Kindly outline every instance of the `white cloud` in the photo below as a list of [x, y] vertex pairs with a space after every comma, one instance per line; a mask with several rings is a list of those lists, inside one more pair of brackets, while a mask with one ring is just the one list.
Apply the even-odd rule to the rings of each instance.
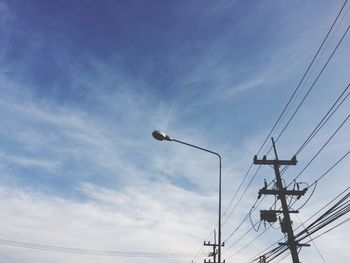
[[[175, 115], [170, 108], [152, 104], [148, 106], [131, 93], [97, 97], [96, 100], [118, 116], [114, 122], [102, 115], [34, 97], [21, 83], [9, 80], [2, 76], [2, 84], [8, 83], [12, 90], [4, 88], [0, 98], [1, 114], [3, 121], [0, 131], [7, 142], [3, 142], [1, 168], [3, 175], [1, 192], [3, 203], [2, 220], [13, 218], [1, 226], [2, 238], [44, 244], [101, 249], [120, 250], [163, 251], [194, 251], [202, 242], [209, 228], [213, 227], [217, 219], [217, 195], [216, 197], [218, 164], [216, 157], [171, 145], [158, 144], [151, 136], [152, 129], [160, 119], [161, 127], [171, 129], [174, 125]], [[95, 258], [61, 255], [3, 247], [4, 260], [21, 263], [23, 258], [28, 262], [44, 261], [51, 257], [53, 262], [96, 262]], [[70, 199], [58, 194], [60, 187], [50, 182], [49, 174], [73, 182], [64, 190], [69, 192], [68, 196], [79, 196], [82, 200]], [[178, 176], [187, 178], [196, 185], [200, 185], [198, 191], [189, 191], [179, 186]], [[26, 178], [25, 182], [45, 178], [47, 185], [26, 184], [21, 178]], [[179, 127], [175, 127], [186, 134], [186, 128]], [[167, 162], [163, 159], [164, 155], [169, 157]], [[162, 116], [168, 112], [165, 121]], [[106, 258], [105, 263], [114, 260]], [[29, 169], [34, 167], [39, 170], [33, 171]], [[227, 162], [225, 169], [230, 167]], [[197, 137], [199, 145], [201, 138]], [[28, 92], [21, 93], [21, 89]]]
[[[165, 184], [155, 184], [142, 187], [129, 187], [121, 192], [103, 188], [89, 184], [82, 185], [81, 191], [88, 197], [88, 201], [78, 201], [65, 199], [30, 191], [4, 187], [0, 189], [2, 213], [1, 215], [3, 223], [1, 227], [2, 238], [27, 242], [74, 247], [110, 250], [138, 251], [191, 252], [188, 248], [195, 246], [199, 236], [203, 236], [203, 225], [207, 225], [208, 212], [205, 208], [207, 202], [211, 202], [211, 198], [202, 196]], [[16, 254], [26, 258], [28, 262], [37, 262], [49, 256], [53, 252], [42, 252], [34, 253], [25, 249], [19, 249]], [[62, 256], [66, 262], [76, 262], [77, 257], [52, 255], [51, 262], [61, 262]], [[5, 257], [11, 254], [12, 248], [1, 247]], [[98, 260], [93, 257], [87, 258], [81, 257], [87, 262], [94, 262]], [[111, 262], [116, 259], [107, 259], [103, 262]], [[15, 259], [11, 262], [22, 262]], [[126, 258], [124, 262], [129, 262]]]

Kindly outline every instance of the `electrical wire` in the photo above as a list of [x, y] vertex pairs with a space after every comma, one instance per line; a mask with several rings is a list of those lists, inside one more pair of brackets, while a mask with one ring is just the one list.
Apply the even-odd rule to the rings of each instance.
[[[309, 236], [310, 241], [312, 242], [314, 247], [315, 247], [316, 250], [319, 255], [324, 263], [326, 263], [326, 262], [318, 247], [311, 237]], [[296, 215], [300, 222], [301, 222], [301, 225], [305, 230], [306, 228], [304, 224], [301, 220], [299, 216], [297, 215]]]
[[251, 241], [244, 246], [236, 252], [230, 256], [226, 258], [229, 259], [234, 256], [240, 253], [247, 248], [259, 238], [270, 228], [270, 226], [266, 228], [264, 228], [266, 229], [262, 232]]
[[[349, 99], [350, 92], [347, 93], [344, 98], [342, 98], [346, 92], [347, 92], [350, 87], [349, 83], [342, 92], [337, 99], [332, 105], [328, 111], [322, 118], [316, 126], [296, 152], [293, 156], [297, 156], [310, 142], [315, 136], [324, 126], [330, 119], [345, 101], [348, 97]], [[285, 166], [281, 171], [281, 175], [283, 175], [289, 167], [290, 166]]]
[[[323, 150], [327, 145], [334, 137], [348, 120], [349, 120], [350, 116], [350, 113], [344, 120], [333, 133], [329, 138], [322, 146], [309, 162], [306, 165], [298, 174], [293, 180], [295, 180], [300, 177], [300, 176], [309, 166], [317, 157]], [[290, 183], [288, 186], [289, 186], [292, 184]]]
[[348, 218], [344, 220], [333, 227], [324, 232], [313, 238], [310, 240], [312, 241], [320, 237], [329, 232], [342, 225], [350, 221], [350, 218]]
[[314, 187], [311, 193], [308, 198], [297, 210], [299, 210], [303, 208], [310, 200], [315, 192], [317, 186], [317, 182], [315, 185], [314, 183]]
[[276, 262], [276, 263], [280, 263], [281, 262], [285, 259], [290, 255], [290, 252], [288, 253], [283, 257], [281, 259], [277, 261]]
[[194, 254], [193, 253], [171, 252], [144, 252], [126, 251], [104, 250], [89, 249], [81, 248], [69, 247], [57, 246], [42, 244], [33, 243], [17, 241], [5, 239], [0, 239], [0, 245], [7, 246], [22, 248], [53, 252], [73, 254], [83, 255], [100, 256], [122, 257], [127, 258], [133, 257], [144, 258], [159, 258], [163, 259], [182, 258], [187, 258]]
[[259, 166], [252, 177], [248, 184], [241, 195], [239, 199], [236, 203], [235, 205], [225, 220], [224, 219], [223, 225], [225, 224], [232, 215], [240, 202], [243, 198], [247, 191], [250, 186], [255, 178], [261, 167], [260, 164]]
[[347, 152], [337, 161], [325, 172], [316, 180], [310, 185], [310, 187], [315, 184], [317, 184], [318, 181], [322, 179], [332, 170], [341, 162], [350, 154], [350, 150]]
[[[243, 224], [249, 217], [250, 213], [255, 210], [255, 205], [256, 205], [259, 199], [257, 198], [251, 209], [243, 219], [241, 222], [234, 230], [224, 241], [226, 244], [227, 242], [227, 241], [231, 239], [233, 236]], [[262, 201], [261, 199], [260, 203]]]
[[[341, 43], [342, 43], [350, 28], [350, 26], [348, 26], [344, 33], [331, 54], [324, 65], [314, 81], [295, 110], [292, 115], [287, 122], [277, 137], [275, 141], [276, 143], [294, 118], [297, 112], [298, 112], [308, 96], [313, 89], [315, 85], [326, 68], [331, 60], [338, 49]], [[271, 146], [268, 152], [268, 153], [271, 151], [272, 147], [273, 146]]]
[[[312, 66], [328, 37], [340, 15], [346, 4], [348, 0], [346, 0], [343, 5], [327, 34], [309, 66], [299, 83], [297, 87], [294, 91], [291, 97], [287, 103], [279, 117], [273, 126], [273, 127], [264, 141], [262, 145], [258, 151], [257, 155], [260, 153], [264, 145], [266, 144], [267, 140], [272, 133], [284, 113], [288, 107], [295, 94], [300, 87], [301, 84]], [[322, 74], [332, 58], [345, 37], [350, 27], [348, 27], [340, 40], [326, 62], [318, 75], [298, 106], [278, 136], [276, 141], [276, 143], [288, 126], [298, 111]], [[222, 216], [226, 215], [227, 211], [236, 197], [251, 169], [253, 164], [251, 164], [249, 168], [239, 186], [233, 197], [229, 203]], [[230, 217], [240, 201], [243, 197], [246, 191], [244, 193], [238, 201], [228, 217]], [[250, 187], [251, 182], [250, 181], [246, 189]], [[255, 178], [256, 172], [255, 174], [251, 181]], [[268, 152], [273, 148], [271, 147]]]
[[[349, 151], [345, 154], [336, 162], [324, 173], [312, 184], [308, 187], [310, 187], [314, 186], [313, 190], [308, 199], [302, 206], [298, 208], [298, 210], [305, 206], [306, 205], [313, 195], [315, 191], [317, 184], [317, 182], [321, 179], [333, 169], [342, 161], [346, 158], [345, 157], [349, 155], [350, 153], [350, 151]], [[271, 260], [275, 258], [284, 253], [287, 249], [286, 250], [282, 250], [274, 256]], [[339, 126], [335, 133], [339, 130], [341, 126]], [[323, 147], [329, 142], [326, 142], [326, 143], [321, 149], [325, 148]], [[343, 193], [349, 189], [348, 187], [342, 194]], [[298, 178], [296, 178], [292, 181], [294, 181]], [[325, 206], [323, 207], [326, 207], [329, 203]], [[334, 134], [330, 137], [332, 138], [332, 137]], [[340, 195], [336, 196], [339, 197]], [[334, 200], [333, 198], [332, 202]], [[344, 125], [344, 122], [343, 123]]]
[[324, 116], [307, 138], [299, 148], [295, 154], [296, 155], [298, 155], [306, 146], [319, 131], [328, 121], [334, 114], [349, 96], [350, 94], [350, 92], [345, 96], [339, 104], [338, 103], [343, 96], [348, 90], [350, 86], [350, 84], [349, 83], [346, 87]]
[[[348, 27], [333, 51], [326, 62], [318, 75], [298, 106], [278, 136], [276, 140], [276, 143], [288, 126], [295, 115], [299, 110], [301, 106], [304, 102], [306, 98], [309, 94], [320, 77], [329, 63], [332, 58], [345, 37], [350, 27]], [[271, 134], [293, 98], [296, 92], [299, 88], [302, 82], [309, 71], [311, 67], [323, 46], [335, 24], [339, 17], [347, 2], [346, 0], [343, 5], [337, 16], [320, 47], [317, 52], [304, 75], [284, 109], [262, 145], [259, 150], [258, 155], [265, 144], [268, 138]], [[258, 171], [257, 170], [248, 184], [241, 196], [232, 210], [226, 219], [223, 224], [225, 224], [229, 217], [231, 217], [237, 206], [244, 196], [247, 190], [250, 186], [252, 182], [255, 178]], [[236, 197], [251, 169], [253, 164], [251, 164], [248, 170], [238, 188], [233, 197], [229, 203], [228, 207], [225, 209], [224, 214], [225, 215]], [[271, 147], [268, 152], [273, 148]]]
[[[347, 213], [350, 212], [350, 201], [346, 201], [350, 196], [350, 187], [348, 187], [331, 200], [317, 211], [304, 222], [304, 224], [309, 221], [331, 204], [340, 198], [340, 200], [338, 201], [322, 215], [311, 224], [305, 229], [295, 236], [300, 238], [297, 241], [297, 243], [326, 226]], [[282, 240], [282, 238], [254, 256], [254, 257], [246, 262], [248, 263], [259, 262], [259, 258], [258, 256], [263, 254], [267, 258], [269, 258], [269, 262], [274, 259], [288, 250], [288, 248], [284, 245], [280, 245], [269, 251], [268, 250]], [[343, 221], [334, 227], [321, 234], [320, 236], [347, 222], [350, 218]], [[300, 225], [294, 230], [298, 230], [303, 225]], [[316, 237], [312, 239], [316, 239]], [[341, 198], [339, 197], [344, 196]]]
[[[270, 132], [267, 136], [265, 140], [257, 153], [259, 154], [266, 142], [269, 137], [272, 133], [284, 113], [298, 90], [301, 84], [305, 78], [320, 52], [328, 37], [344, 8], [348, 0], [346, 0], [338, 13], [336, 18], [333, 23], [327, 34], [313, 59], [308, 68], [288, 102]], [[292, 114], [292, 119], [296, 113], [315, 84], [321, 75], [341, 43], [346, 34], [349, 29], [349, 26], [346, 31], [322, 69], [320, 73], [307, 93], [304, 97], [302, 101], [299, 105], [296, 111]], [[229, 204], [225, 210], [223, 215], [226, 215], [227, 212], [237, 195], [249, 173], [251, 169], [253, 164], [251, 164], [248, 170], [233, 197], [230, 201]], [[227, 222], [228, 218], [232, 215], [238, 204], [242, 199], [244, 195], [254, 179], [258, 171], [258, 169], [246, 188], [229, 215], [224, 222], [225, 223]], [[291, 120], [291, 118], [287, 124], [279, 135], [277, 141], [289, 124]]]
[[[313, 190], [310, 196], [309, 197], [297, 210], [299, 210], [305, 206], [310, 200], [315, 191], [316, 187], [317, 187], [317, 183], [322, 179], [331, 171], [341, 162], [350, 154], [350, 151], [348, 151], [339, 159], [316, 180], [308, 187], [310, 187], [314, 186]], [[291, 206], [292, 206], [295, 204], [293, 203]]]
[[261, 224], [261, 220], [257, 221], [254, 225], [253, 223], [253, 227], [250, 228], [242, 235], [233, 243], [225, 250], [229, 250], [242, 240], [244, 237], [254, 229], [255, 229], [255, 227], [259, 224]]
[[234, 194], [225, 210], [224, 211], [222, 216], [224, 217], [226, 214], [231, 205], [236, 197], [244, 182], [253, 166], [253, 162], [252, 162], [249, 168], [245, 174], [242, 180]]
[[272, 128], [266, 137], [263, 143], [259, 149], [257, 155], [259, 155], [259, 154], [269, 138], [276, 127], [278, 123], [293, 99], [296, 93], [299, 89], [306, 76], [310, 70], [319, 54], [334, 27], [334, 26], [338, 20], [342, 12], [348, 1], [349, 0], [345, 0], [345, 1], [342, 6], [337, 15], [331, 26], [323, 40], [321, 44], [313, 58], [303, 76], [299, 82], [297, 86], [293, 92], [287, 103], [283, 109], [281, 113], [274, 124]]
[[[248, 218], [248, 217], [250, 218], [252, 212], [254, 212], [260, 205], [265, 198], [266, 196], [262, 197], [259, 202], [259, 198], [258, 197], [252, 206], [252, 207], [245, 217], [243, 219], [241, 222], [234, 230], [225, 240], [224, 242], [226, 243], [227, 241], [233, 237], [233, 236], [243, 224]], [[274, 181], [273, 179], [269, 184], [266, 184], [266, 187], [270, 186]], [[260, 167], [260, 165], [256, 172], [257, 173]], [[252, 228], [254, 228], [254, 224], [252, 224]], [[258, 231], [254, 229], [256, 232]]]
[[283, 240], [283, 238], [280, 239], [269, 246], [263, 250], [258, 253], [249, 260], [244, 263], [249, 263], [254, 262], [255, 259], [260, 255], [264, 253], [277, 244], [279, 244], [277, 243]]

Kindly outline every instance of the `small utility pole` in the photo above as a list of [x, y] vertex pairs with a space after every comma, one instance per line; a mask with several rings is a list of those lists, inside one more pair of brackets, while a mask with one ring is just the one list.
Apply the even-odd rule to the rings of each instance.
[[[204, 258], [204, 263], [219, 263], [221, 262], [217, 262], [218, 249], [217, 249], [219, 246], [219, 244], [217, 244], [216, 237], [216, 232], [214, 229], [214, 244], [213, 244], [209, 242], [211, 241], [207, 242], [204, 241], [204, 246], [208, 246], [212, 247], [212, 252], [209, 253], [208, 257], [212, 257], [213, 259], [213, 261], [212, 262], [210, 258], [208, 261], [205, 259]], [[222, 248], [224, 245], [224, 243], [222, 243]], [[225, 263], [225, 260], [222, 262]]]
[[[290, 211], [286, 200], [286, 196], [296, 196], [299, 198], [307, 192], [307, 188], [300, 190], [287, 190], [287, 188], [283, 186], [280, 170], [280, 165], [296, 165], [297, 161], [295, 156], [290, 160], [279, 160], [276, 149], [274, 140], [275, 139], [271, 138], [275, 155], [275, 160], [267, 160], [265, 155], [260, 161], [255, 155], [254, 158], [254, 164], [261, 165], [272, 165], [274, 169], [276, 180], [276, 185], [275, 189], [267, 189], [267, 184], [261, 189], [259, 191], [259, 198], [262, 194], [271, 195], [275, 195], [281, 201], [282, 211], [274, 210], [264, 210], [260, 211], [260, 215], [261, 219], [272, 223], [277, 221], [277, 213], [283, 213], [283, 220], [280, 219], [281, 229], [282, 232], [287, 234], [288, 238], [287, 243], [279, 243], [279, 244], [288, 246], [291, 252], [293, 263], [300, 263], [297, 248], [300, 246], [305, 246], [296, 242], [292, 226], [292, 222], [290, 218], [290, 213], [298, 213], [298, 211]], [[260, 262], [265, 262], [265, 258], [260, 258]]]
[[266, 259], [265, 255], [261, 256], [259, 258], [259, 263], [266, 263]]

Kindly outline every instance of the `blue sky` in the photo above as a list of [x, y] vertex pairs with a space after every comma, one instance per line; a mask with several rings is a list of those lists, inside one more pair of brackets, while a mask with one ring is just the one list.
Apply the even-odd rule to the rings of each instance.
[[[150, 136], [154, 129], [162, 130], [179, 139], [220, 152], [223, 157], [223, 207], [228, 204], [259, 148], [317, 50], [343, 2], [314, 0], [306, 1], [181, 1], [32, 1], [0, 0], [0, 158], [0, 197], [1, 216], [0, 239], [64, 246], [109, 250], [170, 252], [174, 251], [196, 253], [216, 224], [217, 198], [217, 161], [215, 157], [174, 143], [159, 143]], [[289, 159], [349, 82], [350, 40], [347, 36], [300, 110], [278, 143], [281, 158]], [[85, 262], [111, 262], [117, 258], [71, 255], [1, 246], [1, 262]], [[335, 179], [326, 178], [319, 184], [314, 196], [299, 215], [304, 220], [347, 186], [349, 162], [346, 158], [331, 174]], [[345, 124], [338, 134], [299, 179], [310, 184], [349, 149], [349, 124]], [[350, 105], [347, 101], [298, 157], [299, 164], [286, 173], [286, 181], [290, 181], [307, 163], [349, 113]], [[350, 22], [347, 5], [340, 23], [322, 55], [273, 136], [277, 135], [314, 79]], [[223, 236], [227, 237], [241, 221], [255, 200], [264, 178], [272, 180], [272, 171], [267, 168], [261, 171], [223, 228]], [[348, 239], [349, 226], [345, 226], [316, 241], [328, 262], [349, 261], [350, 256], [344, 249]], [[257, 252], [282, 236], [279, 230], [270, 230], [249, 248], [226, 261], [245, 262]], [[307, 248], [301, 252], [302, 261], [321, 262], [315, 248]], [[251, 233], [246, 240], [224, 254], [226, 259], [260, 233]], [[202, 262], [202, 258], [191, 256], [184, 259], [173, 259], [168, 262]], [[274, 200], [267, 197], [262, 206], [269, 207]], [[140, 262], [145, 260], [124, 258], [122, 262]], [[247, 220], [240, 231], [249, 229], [250, 224]]]

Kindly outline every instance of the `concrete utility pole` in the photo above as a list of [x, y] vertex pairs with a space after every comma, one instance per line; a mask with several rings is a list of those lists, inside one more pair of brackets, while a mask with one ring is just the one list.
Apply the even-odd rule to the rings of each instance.
[[259, 258], [259, 263], [266, 263], [266, 259], [265, 255], [261, 256]]
[[210, 241], [208, 242], [204, 242], [204, 246], [208, 246], [212, 247], [212, 252], [209, 253], [208, 257], [212, 257], [213, 259], [213, 260], [212, 262], [210, 258], [209, 260], [204, 259], [204, 263], [217, 263], [216, 258], [217, 253], [216, 248], [218, 247], [218, 243], [217, 245], [216, 242], [213, 244], [210, 243]]
[[[213, 263], [217, 263], [217, 259], [218, 251], [217, 247], [219, 247], [218, 243], [217, 245], [216, 236], [216, 232], [214, 229], [214, 244], [211, 244], [209, 240], [209, 242], [205, 242], [204, 240], [204, 246], [208, 246], [212, 247], [213, 251], [209, 253], [208, 257], [212, 257], [213, 258], [213, 262], [209, 259], [209, 261], [208, 262], [205, 258], [204, 261], [204, 263]], [[222, 246], [224, 246], [224, 243], [222, 243]], [[226, 260], [222, 261], [225, 262], [225, 261]]]
[[[282, 211], [274, 210], [264, 210], [260, 211], [260, 215], [261, 219], [270, 223], [273, 223], [277, 221], [277, 213], [283, 213], [283, 219], [280, 219], [281, 229], [282, 233], [287, 233], [288, 239], [287, 243], [278, 243], [281, 245], [287, 245], [291, 252], [293, 263], [300, 263], [299, 258], [298, 252], [297, 250], [299, 246], [306, 246], [298, 243], [295, 239], [293, 230], [292, 226], [292, 222], [290, 218], [290, 213], [298, 213], [298, 211], [290, 211], [286, 200], [286, 196], [296, 196], [299, 198], [306, 193], [307, 189], [299, 190], [287, 190], [283, 185], [280, 170], [280, 165], [296, 165], [297, 161], [295, 156], [290, 160], [279, 160], [276, 149], [274, 140], [275, 139], [271, 138], [275, 155], [275, 160], [267, 160], [265, 155], [262, 160], [258, 160], [257, 156], [254, 156], [254, 164], [261, 165], [272, 165], [274, 169], [276, 180], [276, 185], [275, 189], [267, 189], [266, 182], [264, 187], [259, 191], [259, 198], [262, 194], [271, 195], [275, 195], [281, 201]], [[260, 258], [260, 262], [264, 262], [266, 258]]]

